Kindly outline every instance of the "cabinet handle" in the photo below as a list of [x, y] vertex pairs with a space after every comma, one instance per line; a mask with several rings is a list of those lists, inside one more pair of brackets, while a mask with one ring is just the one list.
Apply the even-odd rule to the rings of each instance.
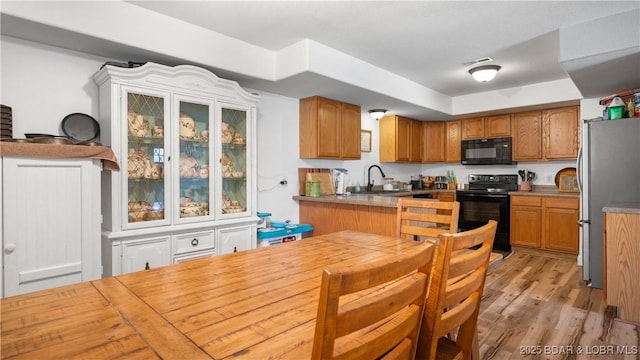
[[150, 269], [149, 262], [146, 262], [145, 267], [145, 268], [143, 269], [148, 270]]
[[191, 245], [193, 246], [197, 246], [199, 242], [197, 238], [195, 238], [191, 241]]
[[16, 244], [12, 243], [8, 243], [5, 247], [5, 253], [8, 254], [12, 253], [16, 248]]

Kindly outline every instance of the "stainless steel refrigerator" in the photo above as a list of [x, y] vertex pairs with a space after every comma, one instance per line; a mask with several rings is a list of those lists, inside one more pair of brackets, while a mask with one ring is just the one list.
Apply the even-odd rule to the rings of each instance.
[[581, 227], [583, 274], [583, 280], [592, 287], [603, 288], [603, 247], [602, 243], [603, 231], [603, 207], [610, 201], [627, 202], [640, 202], [640, 118], [633, 118], [604, 121], [600, 118], [591, 120], [584, 120], [582, 130], [582, 146], [579, 153], [578, 162], [578, 177], [581, 194], [581, 219], [578, 223]]

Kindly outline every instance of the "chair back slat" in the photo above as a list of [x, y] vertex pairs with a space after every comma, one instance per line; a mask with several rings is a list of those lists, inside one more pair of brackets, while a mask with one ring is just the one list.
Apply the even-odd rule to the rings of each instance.
[[452, 279], [458, 277], [476, 269], [483, 265], [487, 257], [490, 257], [492, 247], [486, 244], [480, 248], [473, 251], [460, 252], [452, 257], [449, 267], [449, 278]]
[[390, 352], [385, 355], [382, 359], [383, 360], [409, 359], [410, 359], [412, 349], [413, 345], [410, 339], [404, 339], [399, 345]]
[[407, 239], [416, 240], [423, 240], [431, 238], [437, 238], [440, 234], [457, 232], [459, 212], [459, 202], [445, 202], [405, 198], [399, 198], [397, 205], [397, 236]]
[[375, 295], [363, 297], [356, 301], [346, 304], [343, 308], [339, 310], [337, 321], [339, 325], [336, 332], [337, 337], [353, 332], [363, 327], [368, 326], [401, 310], [402, 307], [408, 306], [408, 299], [418, 299], [423, 293], [425, 289], [421, 284], [426, 283], [425, 274], [419, 273], [414, 275], [417, 278], [389, 285], [393, 287]]

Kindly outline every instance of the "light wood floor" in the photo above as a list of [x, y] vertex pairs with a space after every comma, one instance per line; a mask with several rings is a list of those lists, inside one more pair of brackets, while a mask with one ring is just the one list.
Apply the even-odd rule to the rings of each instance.
[[481, 359], [640, 359], [640, 326], [636, 326], [614, 319], [616, 309], [606, 305], [602, 298], [602, 290], [581, 285], [582, 268], [576, 265], [576, 258], [525, 250], [516, 251], [488, 273], [479, 320], [479, 334]]

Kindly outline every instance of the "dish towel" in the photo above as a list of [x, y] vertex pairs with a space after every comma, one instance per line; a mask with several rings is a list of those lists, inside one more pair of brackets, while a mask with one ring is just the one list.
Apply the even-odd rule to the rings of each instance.
[[22, 143], [4, 142], [0, 142], [0, 156], [16, 156], [31, 157], [54, 158], [90, 158], [102, 160], [104, 170], [119, 171], [120, 169], [118, 161], [111, 148], [103, 146], [70, 145], [58, 144]]

